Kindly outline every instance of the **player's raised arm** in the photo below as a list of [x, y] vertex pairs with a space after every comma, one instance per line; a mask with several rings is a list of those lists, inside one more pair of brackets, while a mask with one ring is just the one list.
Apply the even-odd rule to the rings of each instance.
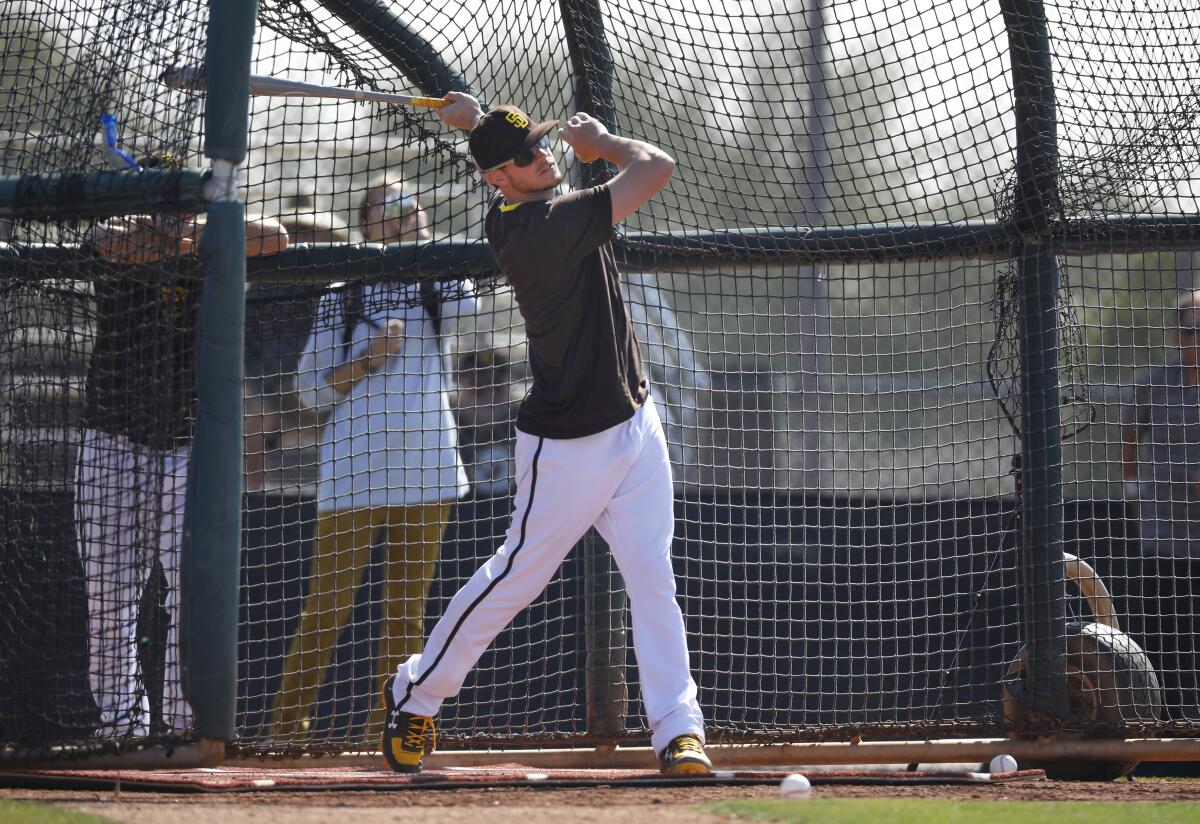
[[661, 149], [645, 142], [612, 135], [601, 122], [583, 113], [577, 113], [570, 118], [560, 131], [560, 136], [573, 147], [578, 158], [585, 163], [604, 158], [622, 170], [608, 185], [612, 201], [612, 223], [619, 223], [643, 205], [668, 184], [675, 167], [675, 160]]

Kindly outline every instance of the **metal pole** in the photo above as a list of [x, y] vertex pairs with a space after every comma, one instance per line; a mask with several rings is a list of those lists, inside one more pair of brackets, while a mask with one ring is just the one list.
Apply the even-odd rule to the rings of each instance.
[[198, 319], [196, 365], [199, 398], [195, 436], [191, 456], [181, 564], [181, 638], [185, 690], [195, 713], [194, 731], [198, 738], [228, 741], [235, 737], [240, 540], [241, 536], [243, 420], [244, 300], [246, 248], [244, 207], [240, 199], [238, 168], [246, 154], [248, 135], [249, 73], [256, 9], [254, 0], [212, 0], [208, 30], [207, 70], [210, 90], [206, 102], [205, 155], [213, 161], [212, 177], [206, 192], [210, 203], [200, 250], [206, 277]]
[[449, 91], [473, 92], [457, 70], [443, 60], [439, 52], [394, 11], [394, 6], [387, 0], [321, 0], [321, 4], [369, 43], [425, 95], [442, 96]]
[[1024, 240], [1018, 259], [1020, 290], [1019, 325], [1022, 388], [1021, 521], [1018, 548], [1022, 576], [1023, 614], [1027, 659], [1021, 702], [1028, 722], [1033, 728], [1051, 728], [1066, 717], [1068, 705], [1066, 674], [1065, 589], [1062, 546], [1063, 524], [1061, 424], [1058, 371], [1058, 309], [1059, 273], [1051, 236], [1052, 224], [1060, 211], [1057, 195], [1056, 111], [1048, 24], [1041, 0], [1000, 0], [1009, 39], [1015, 106], [1017, 175], [1013, 219]]
[[[626, 680], [626, 628], [624, 623], [628, 600], [620, 574], [604, 541], [592, 529], [580, 544], [584, 559], [584, 610], [587, 663], [586, 669], [587, 721], [589, 736], [602, 742], [615, 742], [623, 732], [628, 711], [628, 688]], [[610, 132], [617, 133], [617, 119], [612, 97], [612, 61], [604, 33], [603, 16], [598, 0], [560, 0], [560, 9], [574, 76], [575, 109], [589, 114], [604, 124]], [[576, 185], [582, 187], [594, 186], [610, 179], [615, 170], [606, 161], [578, 165]]]
[[592, 528], [582, 540], [580, 547], [583, 554], [584, 622], [586, 660], [585, 688], [587, 711], [587, 729], [591, 739], [604, 743], [615, 743], [624, 733], [629, 700], [626, 676], [626, 628], [623, 622], [628, 601], [621, 577], [606, 544]]

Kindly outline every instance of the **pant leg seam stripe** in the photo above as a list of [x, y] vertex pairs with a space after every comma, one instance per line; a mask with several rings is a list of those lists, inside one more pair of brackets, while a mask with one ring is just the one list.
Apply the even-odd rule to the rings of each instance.
[[521, 522], [521, 534], [517, 545], [514, 549], [503, 572], [489, 583], [483, 592], [468, 606], [451, 631], [441, 649], [428, 669], [418, 679], [409, 682], [403, 698], [397, 703], [396, 708], [401, 709], [411, 697], [413, 689], [423, 683], [439, 664], [462, 625], [472, 612], [483, 600], [510, 572], [517, 554], [524, 545], [527, 532], [527, 525], [534, 501], [537, 481], [537, 465], [545, 438], [539, 437], [538, 445], [532, 460], [530, 491], [526, 510]]

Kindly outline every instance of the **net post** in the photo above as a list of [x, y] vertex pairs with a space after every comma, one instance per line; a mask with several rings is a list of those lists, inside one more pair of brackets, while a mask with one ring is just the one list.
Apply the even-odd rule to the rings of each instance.
[[206, 225], [199, 250], [205, 269], [205, 283], [197, 322], [196, 355], [198, 410], [186, 505], [181, 573], [182, 606], [181, 637], [185, 689], [195, 715], [194, 732], [199, 739], [230, 741], [236, 736], [237, 652], [242, 492], [245, 241], [245, 213], [238, 186], [238, 166], [245, 157], [248, 140], [249, 72], [257, 3], [238, 0], [211, 0], [206, 62], [211, 93], [207, 96], [205, 155], [213, 161]]
[[1037, 726], [1056, 725], [1066, 718], [1068, 706], [1066, 670], [1066, 604], [1063, 556], [1062, 450], [1059, 389], [1058, 314], [1059, 269], [1052, 242], [1053, 223], [1058, 213], [1056, 111], [1048, 24], [1042, 0], [1002, 0], [1001, 6], [1008, 34], [1014, 94], [1016, 153], [1016, 176], [1013, 219], [1024, 241], [1018, 253], [1020, 358], [1022, 381], [1019, 560], [1022, 577], [1022, 617], [1027, 653], [1021, 697], [1026, 721]]
[[[599, 740], [614, 739], [623, 732], [628, 708], [628, 690], [625, 678], [625, 619], [627, 599], [622, 578], [603, 539], [592, 529], [583, 540], [584, 565], [587, 705], [588, 733]], [[612, 97], [612, 59], [605, 39], [603, 14], [597, 0], [559, 0], [574, 78], [575, 107], [602, 122], [611, 133], [617, 133], [616, 113]], [[612, 168], [606, 161], [577, 165], [577, 187], [588, 187], [602, 183], [612, 177]]]
[[593, 527], [581, 541], [584, 566], [584, 620], [586, 663], [586, 685], [587, 729], [590, 736], [602, 742], [615, 742], [624, 731], [629, 699], [626, 678], [626, 630], [624, 619], [628, 599], [608, 548]]

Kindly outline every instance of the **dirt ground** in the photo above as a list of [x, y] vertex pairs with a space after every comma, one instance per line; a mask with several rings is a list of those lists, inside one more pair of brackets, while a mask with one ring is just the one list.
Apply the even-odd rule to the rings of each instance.
[[[283, 792], [192, 794], [2, 789], [1, 798], [47, 803], [130, 824], [207, 824], [259, 824], [281, 822], [288, 824], [393, 824], [408, 822], [462, 824], [485, 821], [489, 824], [536, 824], [567, 821], [578, 824], [728, 824], [729, 819], [697, 814], [694, 805], [708, 801], [735, 798], [776, 797], [775, 786], [742, 786], [678, 788], [620, 788], [603, 786], [589, 789], [528, 789], [412, 790], [381, 792]], [[1200, 801], [1200, 779], [1145, 779], [1101, 784], [1042, 782], [997, 785], [907, 786], [816, 786], [815, 797], [927, 797], [955, 799], [1174, 801]]]

